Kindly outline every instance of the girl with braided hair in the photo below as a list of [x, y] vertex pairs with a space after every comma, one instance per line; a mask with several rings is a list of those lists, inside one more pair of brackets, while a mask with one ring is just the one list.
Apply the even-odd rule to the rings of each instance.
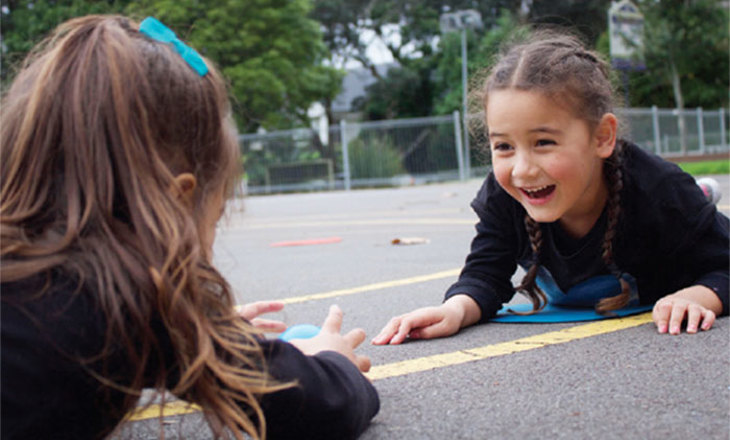
[[240, 154], [224, 79], [211, 63], [181, 41], [160, 22], [150, 17], [139, 23], [120, 16], [88, 16], [67, 21], [33, 52], [3, 97], [0, 152], [1, 292], [2, 297], [1, 438], [6, 439], [104, 439], [135, 406], [144, 388], [165, 390], [200, 407], [217, 438], [355, 438], [366, 428], [380, 406], [376, 390], [362, 373], [370, 368], [370, 360], [353, 352], [366, 336], [360, 328], [341, 335], [342, 312], [333, 305], [318, 336], [289, 343], [265, 338], [263, 332], [280, 327], [258, 327], [260, 313], [281, 309], [281, 303], [263, 301], [235, 310], [232, 288], [211, 263], [215, 228], [240, 173]]
[[[593, 308], [599, 313], [608, 314], [627, 305], [653, 305], [653, 319], [660, 333], [679, 334], [684, 320], [687, 333], [710, 329], [717, 315], [728, 314], [730, 249], [727, 219], [705, 198], [693, 178], [674, 165], [644, 151], [631, 142], [617, 138], [618, 122], [613, 112], [610, 70], [598, 54], [587, 50], [576, 37], [545, 30], [509, 48], [493, 66], [478, 94], [483, 106], [493, 168], [471, 205], [479, 218], [471, 249], [458, 281], [447, 290], [442, 306], [426, 307], [392, 318], [372, 342], [376, 344], [399, 344], [407, 338], [424, 339], [453, 335], [462, 327], [491, 320], [516, 291], [527, 295], [536, 313], [548, 303]], [[518, 264], [528, 271], [520, 285], [514, 288], [510, 280]]]

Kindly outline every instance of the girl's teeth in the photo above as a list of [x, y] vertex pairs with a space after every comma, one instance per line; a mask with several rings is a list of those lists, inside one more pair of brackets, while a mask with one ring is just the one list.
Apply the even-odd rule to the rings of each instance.
[[550, 194], [555, 187], [552, 185], [547, 185], [542, 187], [527, 190], [527, 189], [524, 190], [528, 197], [533, 198], [541, 198], [546, 196]]

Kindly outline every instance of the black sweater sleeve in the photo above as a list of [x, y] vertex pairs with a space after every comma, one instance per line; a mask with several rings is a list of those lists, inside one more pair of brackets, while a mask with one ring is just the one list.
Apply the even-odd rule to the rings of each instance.
[[326, 351], [313, 356], [306, 356], [291, 344], [277, 340], [263, 341], [262, 345], [267, 361], [267, 368], [270, 375], [282, 383], [293, 382], [294, 386], [277, 392], [265, 395], [261, 401], [267, 424], [267, 438], [274, 439], [354, 439], [362, 433], [379, 410], [379, 397], [374, 387], [347, 358], [335, 352]]
[[498, 184], [491, 172], [471, 205], [479, 218], [476, 228], [476, 234], [471, 244], [471, 250], [457, 282], [448, 289], [445, 295], [445, 301], [454, 295], [463, 294], [469, 296], [479, 305], [481, 312], [480, 322], [485, 322], [494, 316], [504, 303], [508, 302], [514, 295], [511, 279], [519, 260], [524, 257], [520, 251], [526, 247], [526, 234], [520, 230], [522, 220], [524, 216], [524, 210]]

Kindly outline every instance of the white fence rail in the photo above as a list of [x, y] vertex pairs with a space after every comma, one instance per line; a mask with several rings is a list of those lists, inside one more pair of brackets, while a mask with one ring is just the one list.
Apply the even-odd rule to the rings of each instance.
[[[260, 134], [244, 134], [239, 137], [244, 159], [246, 193], [254, 194], [294, 191], [345, 190], [360, 187], [397, 186], [448, 180], [463, 180], [471, 177], [484, 175], [490, 164], [489, 153], [484, 140], [470, 136], [469, 151], [464, 151], [459, 112], [450, 116], [363, 122], [343, 122], [322, 132], [304, 128]], [[728, 112], [722, 108], [710, 111], [700, 108], [680, 111], [654, 108], [622, 108], [617, 112], [623, 123], [623, 135], [648, 150], [665, 157], [680, 156], [699, 156], [730, 152], [728, 134]]]

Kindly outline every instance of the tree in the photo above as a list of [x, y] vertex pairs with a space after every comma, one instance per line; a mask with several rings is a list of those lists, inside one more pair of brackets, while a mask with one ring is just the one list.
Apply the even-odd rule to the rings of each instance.
[[123, 13], [138, 18], [148, 15], [156, 16], [202, 53], [215, 62], [230, 82], [236, 116], [241, 131], [253, 131], [260, 126], [271, 129], [308, 125], [307, 110], [314, 101], [332, 101], [339, 91], [343, 73], [322, 63], [327, 54], [319, 25], [308, 17], [311, 7], [309, 0], [263, 0], [254, 2], [243, 0], [108, 0], [91, 2], [79, 0], [2, 0], [2, 78], [4, 85], [13, 77], [13, 69], [34, 45], [60, 23], [72, 17], [96, 13]]
[[30, 50], [54, 29], [58, 25], [73, 17], [91, 14], [119, 13], [129, 4], [130, 0], [109, 0], [92, 2], [79, 0], [2, 0], [0, 16], [1, 20], [2, 51], [0, 73], [1, 83], [6, 84], [11, 80], [20, 64]]
[[[488, 64], [493, 49], [479, 49], [484, 35], [494, 29], [503, 34], [520, 24], [531, 23], [570, 26], [585, 36], [590, 45], [607, 26], [606, 13], [610, 0], [572, 0], [557, 2], [545, 0], [491, 0], [487, 1], [465, 0], [315, 0], [312, 16], [322, 24], [325, 42], [330, 50], [332, 59], [342, 62], [356, 60], [371, 71], [378, 82], [369, 88], [371, 94], [361, 101], [369, 117], [405, 117], [431, 110], [441, 115], [461, 107], [460, 41], [458, 35], [442, 35], [438, 22], [442, 13], [473, 8], [481, 14], [484, 29], [468, 33], [468, 72], [470, 76]], [[363, 34], [381, 39], [400, 68], [390, 69], [391, 74], [384, 79], [366, 53], [367, 45]], [[434, 101], [429, 105], [420, 105], [418, 109], [407, 103], [396, 103], [397, 98], [413, 99], [413, 93], [402, 93], [394, 89], [395, 83], [412, 91], [418, 88], [421, 97], [430, 96]], [[505, 16], [509, 16], [510, 23], [504, 24]]]
[[563, 0], [559, 1], [549, 0], [531, 0], [522, 2], [527, 11], [522, 12], [524, 20], [537, 25], [554, 25], [571, 28], [584, 36], [587, 43], [593, 45], [601, 34], [607, 27], [607, 13], [612, 0]]
[[[440, 42], [437, 67], [435, 71], [434, 80], [435, 96], [434, 109], [436, 114], [449, 114], [456, 110], [462, 111], [462, 93], [463, 87], [461, 77], [461, 43], [459, 34], [454, 33], [449, 35], [444, 35]], [[517, 31], [525, 31], [520, 27], [516, 16], [504, 8], [501, 15], [481, 38], [472, 32], [467, 32], [468, 40], [467, 46], [468, 50], [467, 59], [469, 76], [468, 93], [480, 86], [479, 82], [483, 74], [492, 63], [500, 47], [508, 37]], [[476, 111], [473, 107], [470, 112]]]
[[[688, 106], [719, 106], [728, 104], [727, 86], [728, 58], [728, 10], [715, 0], [644, 0], [639, 3], [645, 18], [644, 31], [644, 55], [647, 71], [634, 75], [633, 85], [639, 86], [637, 101], [654, 105], [663, 91], [671, 90], [675, 108], [681, 110]], [[679, 117], [679, 128], [682, 153], [686, 152], [686, 131], [683, 118]]]
[[489, 1], [459, 0], [314, 0], [313, 18], [320, 22], [324, 31], [324, 39], [331, 53], [342, 61], [355, 60], [370, 70], [375, 78], [382, 78], [365, 52], [369, 41], [364, 41], [363, 35], [369, 35], [384, 42], [393, 59], [400, 65], [408, 64], [411, 59], [431, 56], [436, 42], [440, 36], [439, 19], [444, 12], [468, 9], [478, 10], [487, 29], [496, 22], [502, 9], [515, 10], [519, 8], [520, 0], [493, 0]]
[[310, 6], [309, 0], [264, 0], [255, 2], [244, 0], [211, 0], [204, 2], [193, 0], [140, 0], [133, 5], [133, 11], [154, 15], [182, 33], [187, 40], [203, 54], [216, 62], [230, 82], [235, 101], [234, 106], [240, 130], [253, 131], [260, 126], [270, 129], [287, 128], [309, 123], [306, 111], [313, 102], [332, 100], [339, 91], [343, 73], [322, 63], [326, 55], [319, 25], [308, 17]]

